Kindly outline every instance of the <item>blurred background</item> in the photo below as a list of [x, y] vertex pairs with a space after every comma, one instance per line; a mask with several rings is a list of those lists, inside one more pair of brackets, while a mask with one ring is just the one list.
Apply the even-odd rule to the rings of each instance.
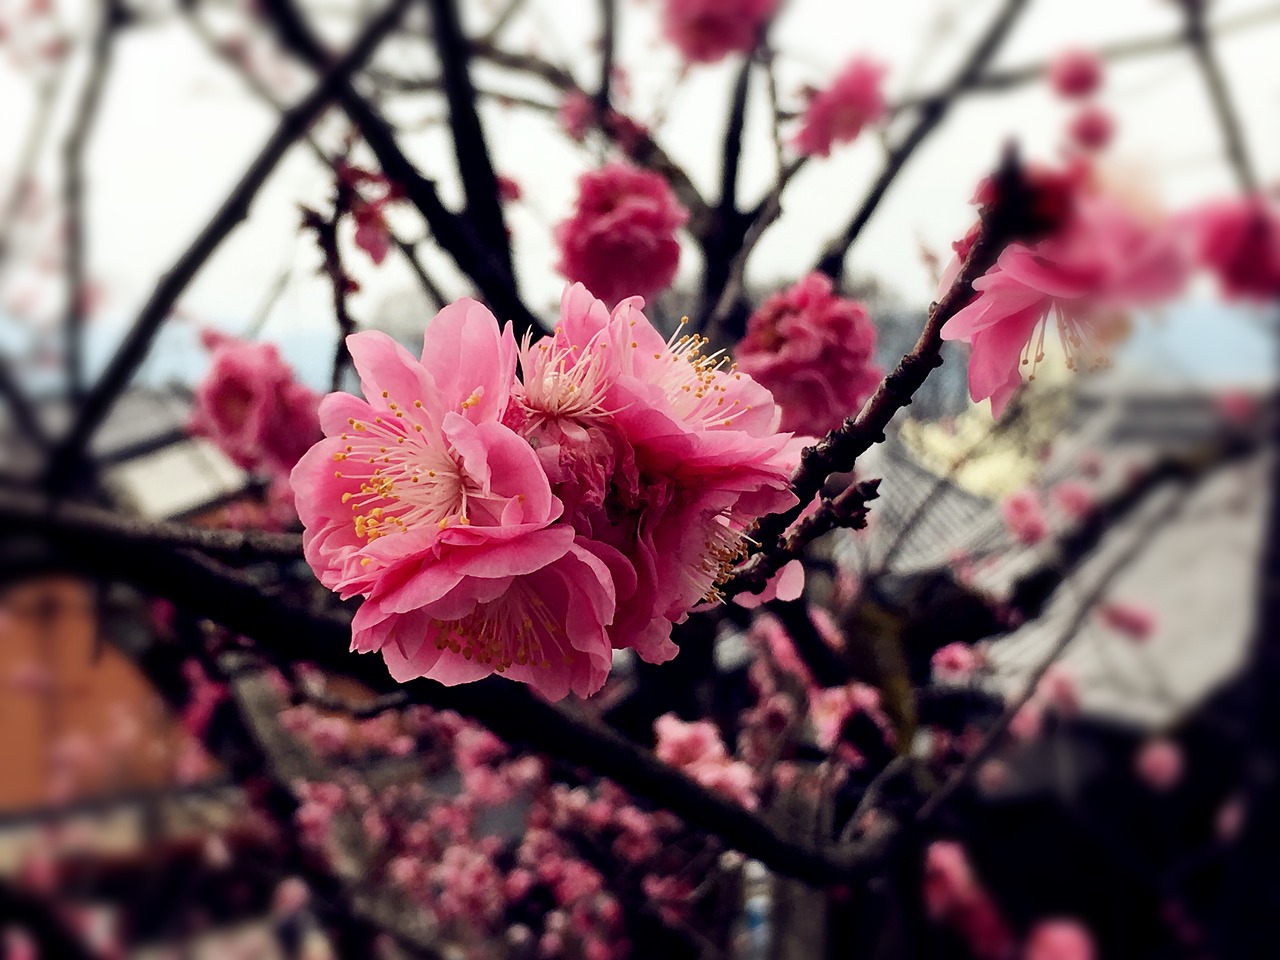
[[[1274, 956], [1279, 748], [1269, 680], [1280, 680], [1272, 455], [1280, 276], [1280, 5], [1262, 0], [780, 0], [453, 0], [392, 4], [362, 0], [0, 0], [0, 649], [0, 948], [6, 957], [973, 957], [977, 960]], [[619, 655], [604, 691], [564, 709], [580, 722], [610, 727], [807, 849], [876, 834], [875, 816], [907, 824], [875, 868], [848, 883], [825, 883], [687, 824], [662, 801], [509, 736], [501, 740], [458, 703], [407, 702], [368, 660], [344, 653], [351, 609], [318, 586], [294, 545], [299, 523], [284, 470], [229, 442], [206, 408], [223, 350], [264, 349], [306, 396], [358, 387], [340, 345], [345, 332], [382, 329], [417, 353], [434, 312], [461, 296], [480, 296], [519, 328], [550, 329], [573, 264], [560, 224], [581, 224], [583, 176], [622, 163], [655, 172], [683, 211], [674, 271], [645, 292], [654, 324], [671, 330], [684, 314], [717, 345], [757, 354], [772, 297], [816, 270], [870, 319], [858, 370], [889, 371], [917, 340], [956, 242], [976, 220], [971, 198], [1011, 143], [1029, 168], [1085, 165], [1098, 188], [1196, 252], [1175, 295], [1125, 306], [1098, 370], [1070, 371], [1055, 343], [1000, 416], [969, 395], [967, 344], [957, 343], [855, 475], [882, 481], [864, 530], [838, 530], [810, 548], [804, 598], [700, 611], [675, 630], [681, 657], [659, 668]], [[799, 135], [826, 89], [859, 59], [881, 67], [875, 96], [816, 151]], [[871, 393], [823, 423], [804, 396], [767, 382], [803, 433], [823, 434]], [[736, 793], [673, 745], [709, 735], [716, 771], [746, 770]], [[1258, 224], [1216, 234], [1201, 226], [1230, 204], [1253, 204]], [[241, 551], [199, 543], [190, 530], [265, 532]]]

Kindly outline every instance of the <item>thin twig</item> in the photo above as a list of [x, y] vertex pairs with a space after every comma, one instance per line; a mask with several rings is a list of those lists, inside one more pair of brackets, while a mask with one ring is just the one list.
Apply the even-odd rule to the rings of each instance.
[[255, 195], [292, 145], [326, 109], [350, 76], [371, 54], [408, 8], [411, 0], [392, 0], [385, 11], [370, 23], [348, 53], [325, 76], [307, 97], [285, 114], [277, 128], [214, 217], [161, 280], [106, 369], [87, 396], [71, 429], [56, 447], [46, 471], [46, 489], [62, 490], [80, 461], [87, 442], [105, 418], [145, 358], [155, 336], [185, 288], [234, 228], [246, 217]]

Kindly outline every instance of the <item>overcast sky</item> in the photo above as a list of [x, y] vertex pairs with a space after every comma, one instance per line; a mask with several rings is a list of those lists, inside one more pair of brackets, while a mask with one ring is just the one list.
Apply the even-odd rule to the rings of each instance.
[[[272, 130], [278, 117], [253, 99], [235, 73], [209, 55], [179, 17], [128, 32], [119, 44], [88, 155], [89, 269], [106, 284], [100, 327], [109, 332], [129, 317], [228, 192]], [[973, 220], [966, 201], [1008, 137], [1017, 136], [1030, 156], [1053, 157], [1070, 110], [1038, 83], [1007, 93], [970, 97], [955, 109], [898, 180], [851, 256], [855, 272], [875, 275], [909, 306], [927, 304], [933, 289], [919, 254], [921, 243], [941, 252]], [[999, 4], [990, 0], [789, 0], [774, 30], [784, 103], [794, 104], [802, 84], [823, 85], [852, 54], [869, 53], [888, 63], [890, 98], [943, 84]], [[180, 300], [185, 314], [235, 330], [242, 328], [283, 269], [293, 264], [294, 276], [272, 313], [264, 335], [294, 336], [305, 329], [329, 336], [328, 285], [312, 274], [318, 259], [312, 242], [297, 233], [297, 203], [323, 203], [330, 176], [300, 147], [282, 163], [241, 225]], [[1178, 206], [1231, 190], [1232, 181], [1199, 78], [1184, 52], [1129, 61], [1110, 70], [1101, 100], [1121, 121], [1111, 161], [1168, 205]], [[668, 118], [658, 137], [709, 197], [714, 194], [733, 63], [696, 68], [670, 97], [679, 58], [657, 35], [658, 0], [623, 0], [618, 61], [630, 73], [634, 115], [647, 120], [665, 102]], [[561, 285], [548, 228], [571, 208], [575, 176], [595, 161], [591, 154], [565, 141], [547, 116], [485, 104], [484, 116], [497, 168], [521, 181], [526, 197], [510, 215], [523, 289], [536, 310], [556, 302]], [[879, 138], [865, 134], [856, 144], [808, 167], [786, 194], [784, 218], [760, 245], [750, 275], [761, 281], [792, 279], [810, 266], [827, 237], [842, 227], [883, 160]], [[1175, 4], [1164, 0], [1033, 0], [996, 62], [997, 68], [1039, 61], [1069, 45], [1088, 46], [1169, 33], [1179, 25]], [[1280, 22], [1279, 17], [1221, 39], [1219, 52], [1246, 123], [1251, 154], [1265, 181], [1275, 182], [1280, 168]], [[585, 0], [529, 0], [507, 34], [513, 45], [533, 44], [545, 56], [571, 64], [586, 85], [595, 82], [596, 3]], [[30, 79], [0, 64], [0, 98], [9, 135], [0, 139], [0, 173], [6, 188], [34, 105]], [[754, 200], [772, 181], [773, 161], [765, 89], [753, 87], [740, 195]], [[413, 283], [393, 256], [377, 270], [356, 254], [348, 258], [364, 289], [351, 303], [358, 320], [372, 319], [385, 297]], [[457, 197], [448, 143], [438, 126], [403, 136], [404, 145], [449, 198]], [[416, 42], [389, 47], [384, 65], [431, 71]], [[1215, 22], [1278, 6], [1272, 0], [1217, 0]], [[513, 84], [507, 76], [482, 71], [480, 83], [549, 96], [542, 86]], [[408, 121], [440, 115], [439, 106], [422, 100], [396, 114]], [[464, 2], [469, 21], [482, 29], [497, 3]], [[47, 185], [56, 187], [58, 132], [40, 169]], [[430, 255], [452, 295], [464, 290], [438, 255]], [[697, 277], [697, 255], [687, 246], [681, 275]], [[407, 236], [420, 234], [411, 210], [398, 220]], [[329, 8], [362, 0], [331, 0]], [[338, 36], [343, 23], [326, 23]]]

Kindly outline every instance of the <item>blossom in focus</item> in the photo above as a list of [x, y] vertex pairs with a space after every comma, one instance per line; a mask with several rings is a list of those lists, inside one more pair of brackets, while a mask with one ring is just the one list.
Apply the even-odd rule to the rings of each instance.
[[578, 196], [574, 214], [555, 228], [555, 239], [560, 251], [559, 272], [569, 280], [582, 283], [592, 294], [612, 305], [629, 296], [648, 296], [667, 288], [675, 278], [681, 251], [675, 232], [687, 222], [688, 213], [680, 204], [663, 176], [621, 163], [613, 163], [583, 174], [578, 181]]
[[1025, 489], [1009, 495], [1002, 501], [1001, 508], [1002, 516], [1009, 533], [1018, 542], [1029, 545], [1039, 542], [1048, 534], [1049, 528], [1039, 498], [1033, 489]]
[[1087, 96], [1095, 92], [1101, 85], [1103, 78], [1103, 64], [1096, 54], [1085, 50], [1071, 49], [1062, 52], [1052, 60], [1048, 67], [1047, 78], [1054, 91], [1063, 98], [1074, 98]]
[[1097, 953], [1093, 938], [1087, 929], [1077, 921], [1066, 919], [1040, 921], [1029, 933], [1023, 955], [1023, 960], [1095, 960]]
[[608, 570], [596, 556], [578, 545], [572, 527], [551, 525], [562, 509], [530, 444], [502, 423], [511, 391], [517, 352], [509, 327], [500, 333], [494, 317], [480, 304], [464, 299], [443, 309], [430, 324], [421, 361], [379, 331], [357, 333], [346, 339], [367, 400], [336, 392], [325, 398], [319, 410], [326, 437], [305, 455], [292, 474], [307, 559], [322, 583], [346, 597], [365, 597], [353, 621], [353, 651], [381, 650], [393, 676], [401, 681], [426, 676], [451, 686], [497, 672], [529, 684], [550, 699], [595, 692], [603, 683], [612, 662], [606, 630], [614, 614], [614, 586]]
[[814, 94], [805, 109], [799, 130], [791, 143], [800, 156], [829, 156], [833, 145], [853, 142], [865, 125], [879, 121], [886, 114], [886, 104], [882, 88], [886, 67], [865, 57], [857, 57], [847, 65], [828, 88]]
[[234, 462], [246, 470], [257, 470], [280, 476], [288, 473], [320, 434], [318, 411], [320, 396], [295, 380], [292, 369], [284, 362], [273, 344], [244, 341], [212, 331], [204, 333], [202, 340], [212, 354], [210, 368], [196, 388], [190, 430], [213, 441]]
[[1088, 104], [1079, 110], [1068, 123], [1067, 132], [1072, 142], [1085, 150], [1101, 150], [1109, 144], [1115, 134], [1115, 120], [1111, 113], [1096, 104]]
[[522, 380], [508, 420], [533, 444], [554, 492], [564, 505], [564, 519], [613, 573], [617, 586], [617, 616], [610, 630], [614, 648], [631, 647], [648, 662], [663, 662], [677, 653], [669, 632], [695, 605], [718, 596], [716, 588], [745, 550], [747, 528], [761, 516], [795, 504], [788, 478], [797, 464], [801, 443], [778, 431], [781, 414], [767, 390], [731, 366], [721, 354], [705, 354], [706, 340], [677, 330], [665, 341], [643, 314], [639, 298], [624, 300], [612, 312], [581, 285], [566, 287], [555, 334], [521, 349]]
[[732, 53], [750, 53], [756, 46], [764, 23], [773, 14], [778, 0], [666, 0], [663, 15], [663, 28], [666, 36], [688, 61], [696, 63], [713, 63]]
[[1051, 314], [1070, 369], [1096, 369], [1107, 365], [1106, 346], [1117, 330], [1116, 317], [1121, 310], [1163, 302], [1179, 292], [1189, 272], [1189, 252], [1182, 232], [1166, 221], [1137, 213], [1116, 197], [1083, 188], [1061, 228], [1035, 244], [1013, 243], [1003, 250], [994, 267], [972, 284], [978, 295], [943, 326], [942, 339], [968, 342], [972, 346], [968, 370], [970, 393], [974, 401], [991, 398], [993, 415], [998, 417], [1021, 384], [1024, 366], [1032, 376], [1042, 359]]
[[1264, 196], [1255, 196], [1210, 203], [1190, 213], [1186, 221], [1195, 238], [1197, 259], [1216, 275], [1225, 294], [1229, 297], [1254, 300], [1267, 300], [1280, 296], [1280, 205]]
[[815, 271], [786, 290], [769, 297], [749, 319], [746, 334], [735, 352], [739, 368], [769, 390], [782, 409], [782, 430], [819, 436], [838, 426], [847, 417], [855, 414], [880, 382], [881, 371], [874, 361], [876, 331], [862, 303], [835, 295], [831, 279]]

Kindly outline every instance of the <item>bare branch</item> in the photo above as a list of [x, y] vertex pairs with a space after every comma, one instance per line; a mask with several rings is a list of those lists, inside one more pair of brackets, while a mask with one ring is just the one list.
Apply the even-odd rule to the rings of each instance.
[[48, 489], [61, 490], [78, 465], [87, 442], [126, 387], [147, 354], [154, 337], [182, 292], [233, 229], [244, 219], [257, 192], [295, 141], [302, 136], [340, 91], [350, 76], [370, 55], [407, 9], [411, 0], [393, 0], [384, 11], [368, 25], [349, 53], [323, 77], [311, 94], [285, 114], [281, 122], [215, 216], [161, 280], [106, 369], [87, 396], [72, 427], [54, 451], [45, 478]]

